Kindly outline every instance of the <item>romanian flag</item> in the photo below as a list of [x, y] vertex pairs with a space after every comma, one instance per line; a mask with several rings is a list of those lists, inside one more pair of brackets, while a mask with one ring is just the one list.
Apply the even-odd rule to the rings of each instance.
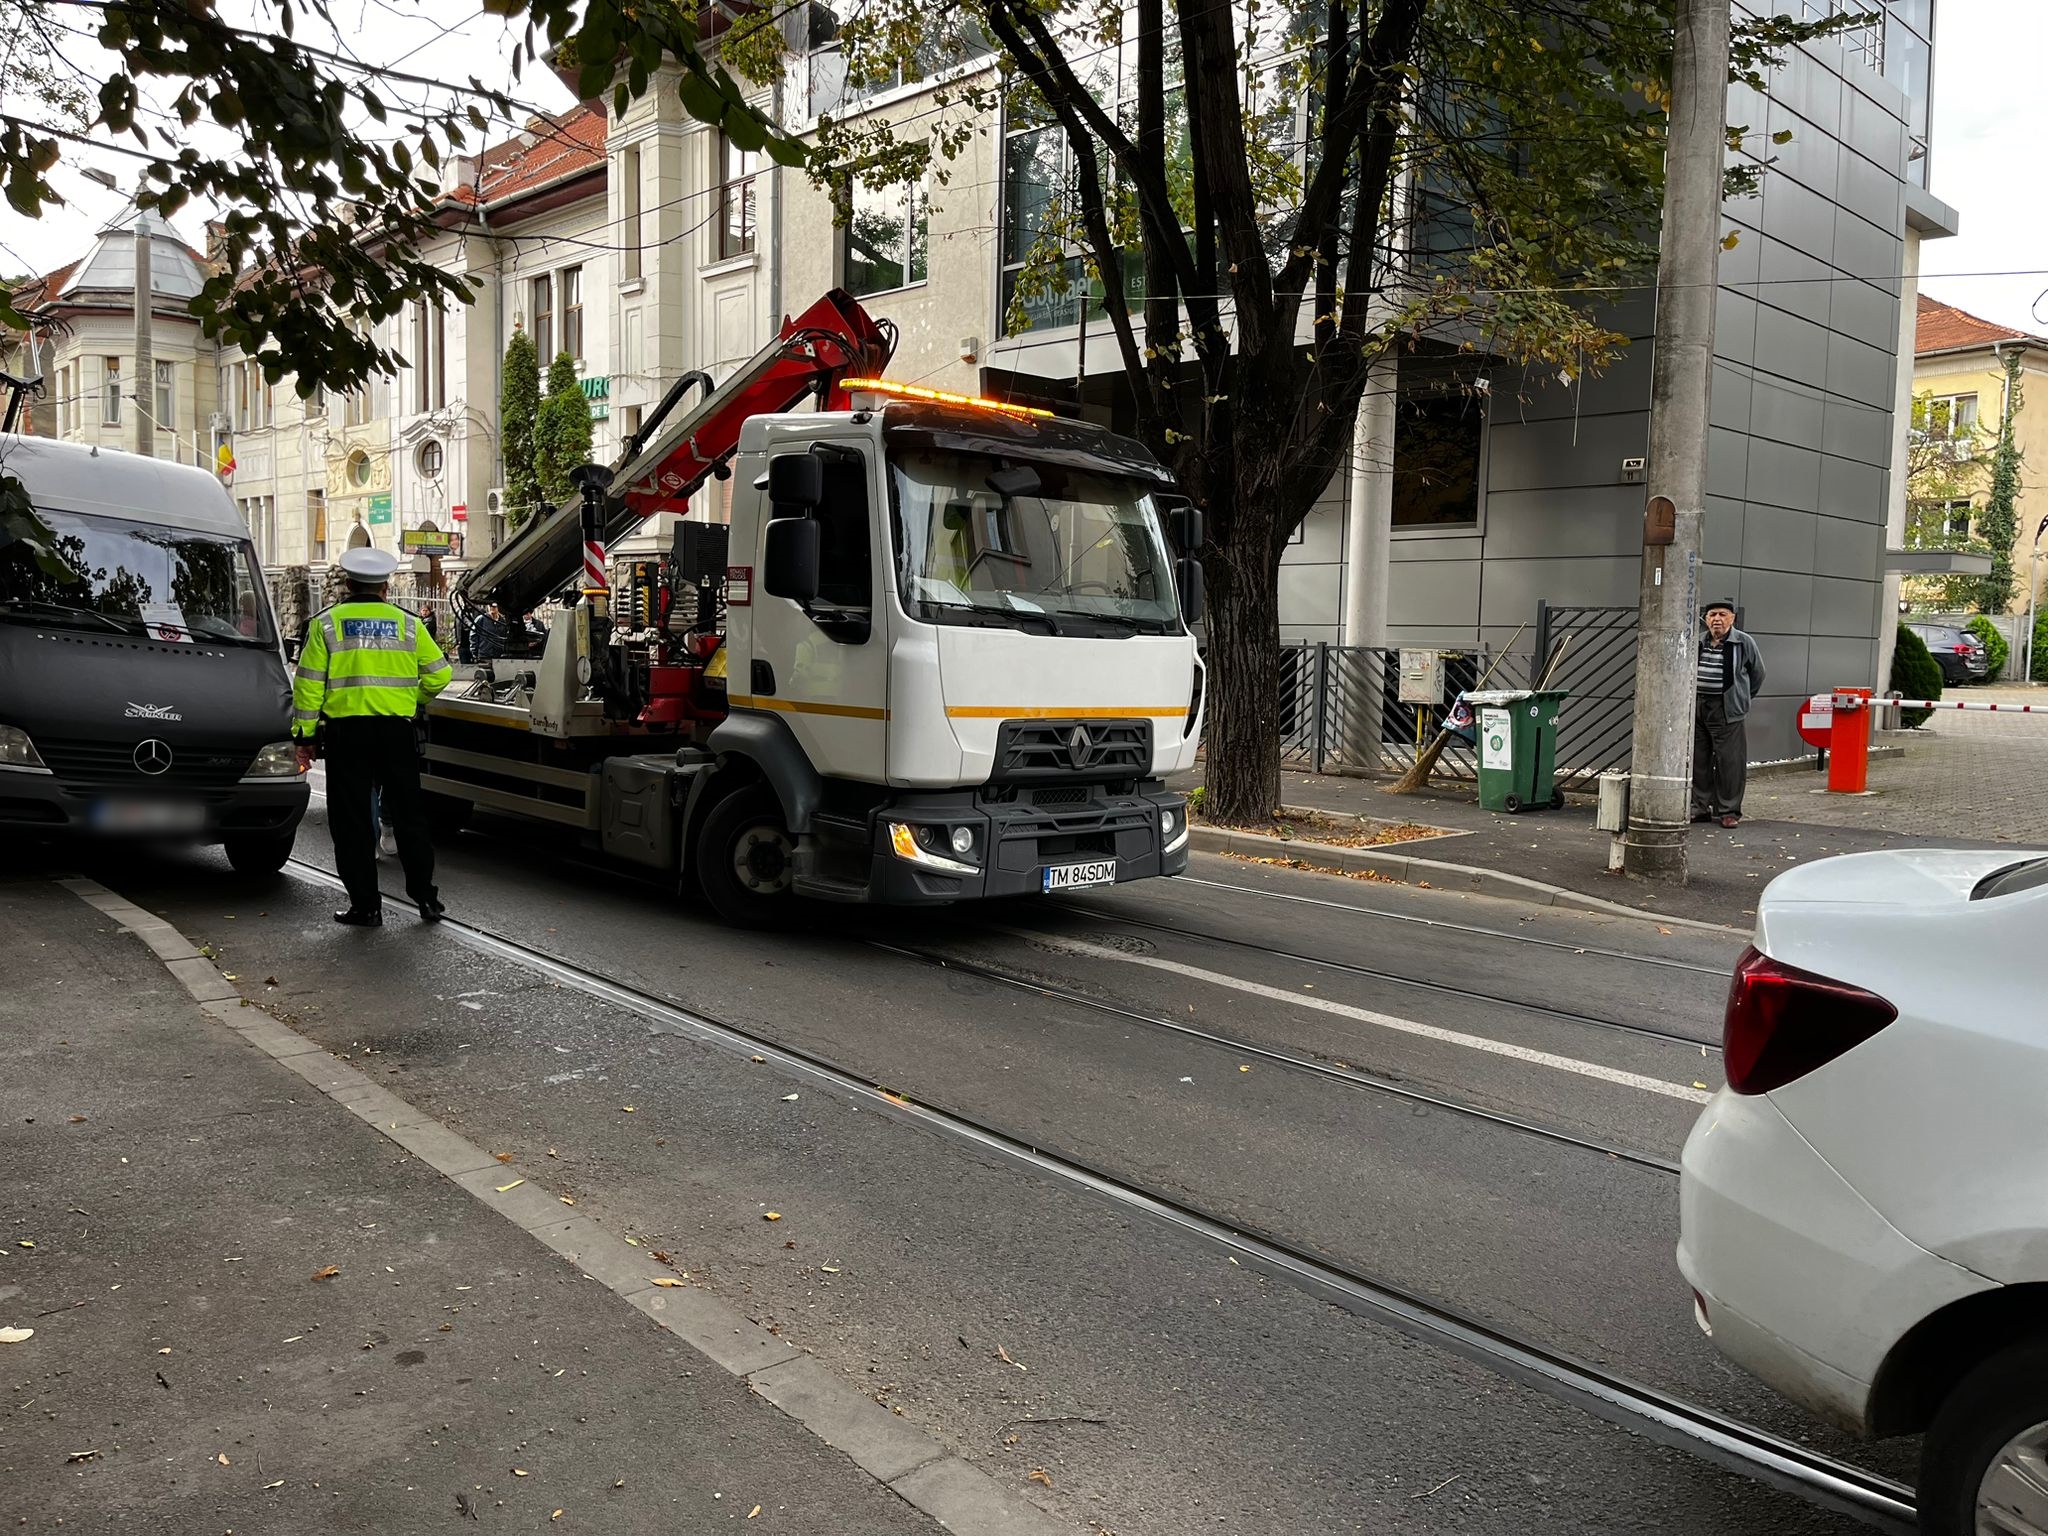
[[225, 440], [218, 445], [216, 456], [216, 473], [224, 481], [230, 480], [236, 469], [236, 462], [231, 445]]

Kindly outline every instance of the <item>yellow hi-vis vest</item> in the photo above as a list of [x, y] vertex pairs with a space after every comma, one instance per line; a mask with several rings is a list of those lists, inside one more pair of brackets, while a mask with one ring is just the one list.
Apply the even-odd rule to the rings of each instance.
[[425, 700], [440, 692], [452, 678], [452, 667], [422, 621], [392, 604], [378, 601], [346, 601], [317, 615], [310, 626], [294, 679], [294, 737], [312, 738], [320, 718], [411, 717]]

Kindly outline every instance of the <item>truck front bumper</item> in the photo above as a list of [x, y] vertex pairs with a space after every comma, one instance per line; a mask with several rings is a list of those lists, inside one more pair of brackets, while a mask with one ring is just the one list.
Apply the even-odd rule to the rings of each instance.
[[[988, 802], [969, 792], [906, 797], [874, 812], [868, 899], [881, 904], [922, 905], [1044, 893], [1049, 869], [1091, 865], [1091, 885], [1104, 885], [1184, 872], [1190, 847], [1185, 798], [1154, 782], [1131, 793], [1109, 793], [1097, 788], [1060, 790], [1060, 804], [1045, 790], [1021, 793], [1013, 802]], [[966, 828], [973, 840], [965, 853], [954, 850], [952, 833]], [[909, 853], [899, 852], [897, 827], [910, 829]]]

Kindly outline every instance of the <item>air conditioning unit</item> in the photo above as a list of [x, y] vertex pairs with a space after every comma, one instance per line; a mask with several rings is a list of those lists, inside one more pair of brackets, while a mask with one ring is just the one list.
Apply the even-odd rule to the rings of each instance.
[[490, 518], [502, 519], [504, 515], [506, 493], [503, 487], [489, 489], [486, 494], [485, 510]]

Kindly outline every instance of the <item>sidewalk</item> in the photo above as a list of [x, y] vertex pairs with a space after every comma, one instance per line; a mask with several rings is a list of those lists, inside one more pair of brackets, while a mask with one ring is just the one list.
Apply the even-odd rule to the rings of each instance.
[[0, 1344], [0, 1518], [11, 1529], [154, 1533], [413, 1532], [482, 1529], [602, 1533], [749, 1532], [937, 1533], [941, 1527], [726, 1371], [405, 1150], [201, 1006], [144, 943], [59, 884], [0, 881], [0, 925], [10, 963], [0, 1003], [0, 1156], [9, 1191], [0, 1255], [0, 1327], [33, 1327], [31, 1340]]
[[[1593, 802], [1575, 797], [1563, 810], [1504, 815], [1481, 809], [1473, 786], [1440, 784], [1427, 793], [1391, 795], [1380, 780], [1289, 772], [1281, 778], [1285, 806], [1432, 825], [1459, 835], [1398, 844], [1388, 854], [1495, 871], [1642, 911], [1747, 929], [1753, 921], [1758, 894], [1774, 875], [1810, 859], [1890, 847], [2009, 847], [2013, 844], [1894, 832], [1865, 825], [1836, 826], [1750, 819], [1733, 832], [1705, 824], [1691, 828], [1689, 851], [1690, 882], [1684, 887], [1645, 884], [1607, 871], [1609, 835], [1595, 829]], [[1803, 779], [1758, 779], [1750, 785], [1752, 797], [1767, 787], [1774, 796], [1804, 795]], [[1304, 863], [1317, 863], [1316, 844], [1293, 844]], [[1198, 774], [1176, 780], [1176, 787], [1190, 789], [1200, 782]]]

